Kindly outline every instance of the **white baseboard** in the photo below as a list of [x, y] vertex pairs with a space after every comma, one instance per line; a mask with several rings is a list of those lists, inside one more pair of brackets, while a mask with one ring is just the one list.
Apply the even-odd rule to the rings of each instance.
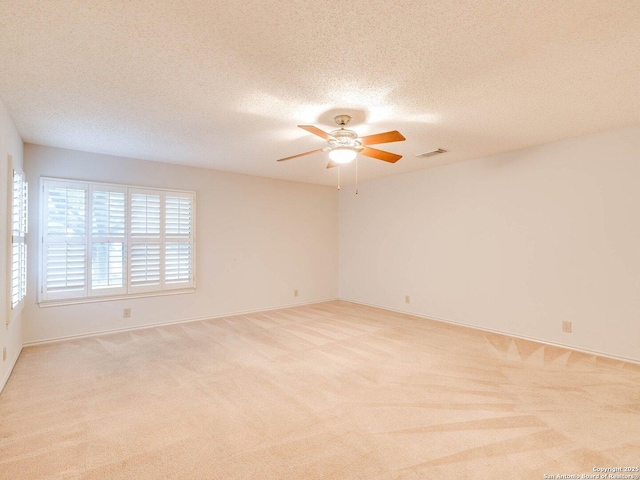
[[23, 343], [25, 347], [55, 343], [68, 340], [92, 337], [102, 335], [147, 329], [156, 327], [214, 319], [261, 312], [265, 312], [302, 306], [306, 306], [338, 300], [338, 298], [327, 299], [309, 302], [296, 303], [267, 308], [238, 311], [206, 316], [161, 322], [130, 327], [104, 330], [81, 334], [64, 336]]
[[389, 308], [385, 306], [367, 303], [343, 298], [339, 298], [339, 300], [361, 305], [382, 309], [387, 311], [409, 315], [421, 318], [464, 327], [487, 332], [499, 334], [511, 337], [535, 342], [543, 344], [562, 348], [587, 354], [640, 365], [640, 359], [636, 359], [618, 356], [603, 352], [579, 348], [574, 346], [557, 343], [534, 337], [530, 337], [517, 334], [510, 332], [487, 328], [452, 320], [431, 316], [419, 314], [412, 312]]
[[0, 381], [0, 394], [1, 394], [5, 386], [8, 381], [18, 359], [22, 351], [23, 346], [20, 349], [14, 357], [10, 360], [9, 367], [6, 373], [2, 379]]
[[[344, 298], [331, 298], [322, 300], [282, 305], [276, 307], [228, 312], [221, 314], [171, 321], [117, 329], [110, 329], [82, 334], [58, 337], [54, 338], [25, 343], [23, 347], [54, 343], [74, 339], [85, 338], [115, 333], [140, 330], [176, 324], [187, 323], [219, 318], [256, 313], [317, 304], [338, 300], [376, 308], [392, 312], [409, 315], [419, 318], [427, 319], [487, 332], [499, 334], [515, 338], [526, 340], [588, 354], [636, 364], [640, 364], [640, 360], [626, 357], [618, 356], [603, 352], [580, 348], [574, 346], [553, 342], [538, 338], [521, 335], [506, 331], [482, 327], [475, 325], [434, 316], [424, 315], [413, 312], [391, 308], [381, 305], [357, 301]], [[10, 368], [0, 383], [0, 392], [2, 391], [22, 350], [12, 359]]]

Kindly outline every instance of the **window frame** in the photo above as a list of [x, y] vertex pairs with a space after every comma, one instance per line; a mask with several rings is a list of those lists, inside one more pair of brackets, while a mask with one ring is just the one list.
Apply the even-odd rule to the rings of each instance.
[[[70, 179], [55, 177], [40, 177], [40, 229], [38, 269], [38, 305], [42, 307], [82, 303], [90, 303], [123, 299], [193, 293], [196, 289], [196, 222], [197, 196], [195, 191], [171, 189], [123, 184]], [[46, 193], [48, 184], [85, 190], [85, 233], [84, 237], [85, 249], [85, 282], [84, 289], [78, 292], [46, 292], [47, 247], [48, 243], [47, 221], [49, 216]], [[124, 236], [117, 237], [124, 242], [123, 287], [96, 288], [92, 283], [92, 247], [94, 242], [111, 237], [107, 235], [100, 237], [93, 234], [93, 213], [94, 191], [125, 192], [125, 229]], [[161, 211], [160, 216], [160, 235], [158, 241], [161, 247], [160, 262], [160, 282], [157, 287], [139, 288], [131, 286], [131, 267], [132, 245], [138, 238], [131, 235], [132, 212], [131, 207], [132, 193], [144, 192], [160, 196]], [[164, 246], [171, 238], [165, 236], [165, 226], [167, 219], [165, 215], [166, 196], [188, 197], [191, 201], [189, 242], [191, 250], [191, 280], [165, 287], [164, 268], [165, 261]]]

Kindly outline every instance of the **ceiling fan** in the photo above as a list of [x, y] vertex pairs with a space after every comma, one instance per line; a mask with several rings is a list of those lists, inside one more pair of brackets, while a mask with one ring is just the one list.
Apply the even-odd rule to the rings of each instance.
[[366, 156], [391, 163], [398, 161], [403, 156], [369, 147], [371, 145], [400, 141], [404, 141], [405, 137], [397, 131], [392, 131], [361, 137], [354, 131], [345, 128], [352, 118], [348, 115], [338, 115], [333, 119], [340, 128], [328, 133], [312, 125], [297, 125], [303, 129], [326, 140], [328, 144], [326, 147], [277, 160], [279, 162], [289, 160], [323, 151], [329, 151], [329, 162], [326, 168], [330, 168], [353, 161], [359, 153]]

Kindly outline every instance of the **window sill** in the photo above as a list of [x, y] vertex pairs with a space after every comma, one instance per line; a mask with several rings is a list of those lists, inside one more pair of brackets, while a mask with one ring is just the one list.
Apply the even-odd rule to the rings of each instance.
[[91, 297], [58, 300], [42, 301], [38, 301], [38, 307], [43, 308], [72, 305], [80, 304], [93, 303], [112, 301], [127, 300], [141, 298], [163, 296], [187, 294], [195, 293], [196, 289], [194, 288], [187, 288], [185, 289], [179, 289], [144, 293], [134, 294], [129, 294], [109, 296]]

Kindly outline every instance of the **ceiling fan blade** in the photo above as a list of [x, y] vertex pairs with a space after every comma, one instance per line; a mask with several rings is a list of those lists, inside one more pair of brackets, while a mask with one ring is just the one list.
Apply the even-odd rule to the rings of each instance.
[[338, 163], [332, 160], [329, 160], [329, 161], [326, 168], [328, 169], [331, 168], [338, 167], [339, 165]]
[[334, 137], [332, 137], [327, 133], [320, 129], [312, 125], [298, 125], [298, 127], [303, 129], [326, 140], [328, 140]]
[[320, 149], [318, 149], [300, 154], [288, 157], [287, 157], [277, 160], [279, 162], [285, 161], [296, 158], [312, 154], [323, 151], [324, 149], [322, 148]]
[[398, 161], [403, 156], [376, 149], [369, 147], [364, 147], [359, 153], [373, 158], [385, 161], [390, 163], [394, 163]]
[[371, 135], [359, 138], [360, 143], [363, 145], [369, 145], [387, 143], [406, 140], [404, 136], [400, 132], [396, 131], [387, 132]]

